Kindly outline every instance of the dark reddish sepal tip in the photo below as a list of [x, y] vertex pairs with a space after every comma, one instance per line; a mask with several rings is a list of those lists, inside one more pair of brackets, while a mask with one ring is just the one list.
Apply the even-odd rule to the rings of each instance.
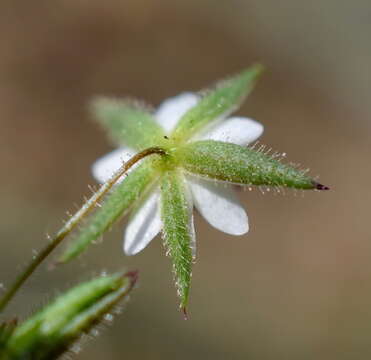
[[315, 189], [320, 190], [330, 190], [330, 188], [326, 186], [316, 182], [314, 182], [314, 185]]
[[137, 281], [138, 279], [139, 271], [130, 271], [126, 273], [125, 274], [124, 276], [129, 278], [131, 287], [133, 287]]
[[188, 316], [186, 307], [181, 307], [181, 311], [183, 312], [184, 320], [188, 320]]

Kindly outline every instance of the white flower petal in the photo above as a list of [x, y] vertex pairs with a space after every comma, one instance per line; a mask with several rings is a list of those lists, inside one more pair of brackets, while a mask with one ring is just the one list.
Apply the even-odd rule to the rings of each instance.
[[138, 208], [132, 212], [131, 216], [124, 233], [124, 250], [127, 255], [134, 255], [143, 250], [156, 235], [160, 232], [162, 225], [159, 207], [159, 189], [150, 194]]
[[255, 141], [260, 137], [263, 132], [263, 125], [251, 119], [242, 117], [232, 117], [220, 122], [208, 129], [207, 129], [201, 134], [194, 138], [194, 140], [213, 140], [227, 142], [232, 143], [243, 146]]
[[232, 235], [241, 235], [247, 233], [249, 229], [247, 214], [239, 202], [233, 190], [229, 185], [206, 180], [191, 176], [187, 176], [193, 196], [195, 206], [204, 218], [213, 226], [219, 230]]
[[196, 94], [188, 92], [184, 92], [174, 97], [168, 99], [162, 102], [155, 113], [155, 117], [158, 123], [162, 126], [166, 133], [170, 134], [170, 133], [175, 127], [179, 120], [188, 110], [196, 105], [199, 100], [199, 98]]
[[[93, 175], [98, 182], [103, 183], [110, 179], [111, 176], [121, 167], [123, 163], [131, 158], [135, 153], [135, 151], [128, 148], [119, 148], [107, 154], [95, 161], [95, 162], [92, 166], [92, 171]], [[132, 167], [128, 172], [134, 168]]]

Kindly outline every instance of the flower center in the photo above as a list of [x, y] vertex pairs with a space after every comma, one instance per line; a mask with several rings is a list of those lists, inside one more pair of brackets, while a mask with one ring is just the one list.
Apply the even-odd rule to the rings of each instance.
[[179, 146], [176, 142], [172, 140], [170, 136], [164, 136], [161, 142], [161, 144], [158, 144], [159, 147], [165, 150], [166, 154], [155, 158], [153, 162], [155, 166], [160, 172], [164, 172], [170, 170], [171, 170], [178, 166], [178, 158], [176, 155]]

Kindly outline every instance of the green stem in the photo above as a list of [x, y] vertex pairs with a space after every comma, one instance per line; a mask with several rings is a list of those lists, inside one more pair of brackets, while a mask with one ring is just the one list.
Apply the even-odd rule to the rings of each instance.
[[101, 199], [124, 174], [136, 163], [146, 157], [153, 154], [166, 155], [166, 151], [158, 147], [151, 147], [139, 152], [122, 165], [116, 173], [94, 193], [92, 197], [86, 201], [83, 205], [63, 226], [43, 249], [39, 252], [37, 256], [33, 258], [29, 264], [15, 280], [0, 299], [0, 312], [4, 310], [7, 305], [27, 279], [29, 278], [36, 269], [46, 258], [78, 224], [97, 204]]

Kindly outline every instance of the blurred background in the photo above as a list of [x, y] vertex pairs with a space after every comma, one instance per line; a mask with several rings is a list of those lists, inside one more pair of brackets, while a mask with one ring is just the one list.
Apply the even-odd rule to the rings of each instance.
[[85, 345], [79, 359], [275, 359], [363, 359], [371, 355], [371, 301], [370, 176], [370, 119], [371, 1], [230, 0], [226, 1], [203, 0], [172, 1], [168, 0], [87, 1], [79, 0], [32, 1], [2, 0], [0, 4], [0, 161], [1, 167], [0, 282], [6, 286], [32, 255], [32, 251], [45, 244], [45, 234], [55, 232], [66, 217], [65, 211], [74, 209], [89, 192], [87, 185], [95, 183], [89, 171], [93, 160], [112, 149], [105, 135], [89, 117], [87, 105], [91, 97], [98, 94], [139, 97], [156, 106], [163, 99], [185, 90], [198, 90], [257, 61], [265, 64], [267, 71], [239, 113], [260, 120], [266, 126], [261, 142], [288, 154], [289, 160], [311, 168], [311, 174], [333, 189], [329, 192], [286, 193], [286, 195], [263, 194], [258, 190], [240, 193], [249, 214], [251, 229], [247, 236], [232, 237], [214, 230], [197, 215], [198, 261], [194, 267], [189, 321], [183, 321], [172, 279], [170, 259], [166, 258], [159, 238], [136, 257], [125, 257], [121, 250], [123, 222], [106, 236], [104, 243], [93, 247], [78, 262], [49, 272], [45, 266], [26, 285], [6, 314], [28, 314], [56, 293], [103, 270], [114, 271], [123, 267], [140, 270], [140, 284], [121, 316], [95, 340]]

